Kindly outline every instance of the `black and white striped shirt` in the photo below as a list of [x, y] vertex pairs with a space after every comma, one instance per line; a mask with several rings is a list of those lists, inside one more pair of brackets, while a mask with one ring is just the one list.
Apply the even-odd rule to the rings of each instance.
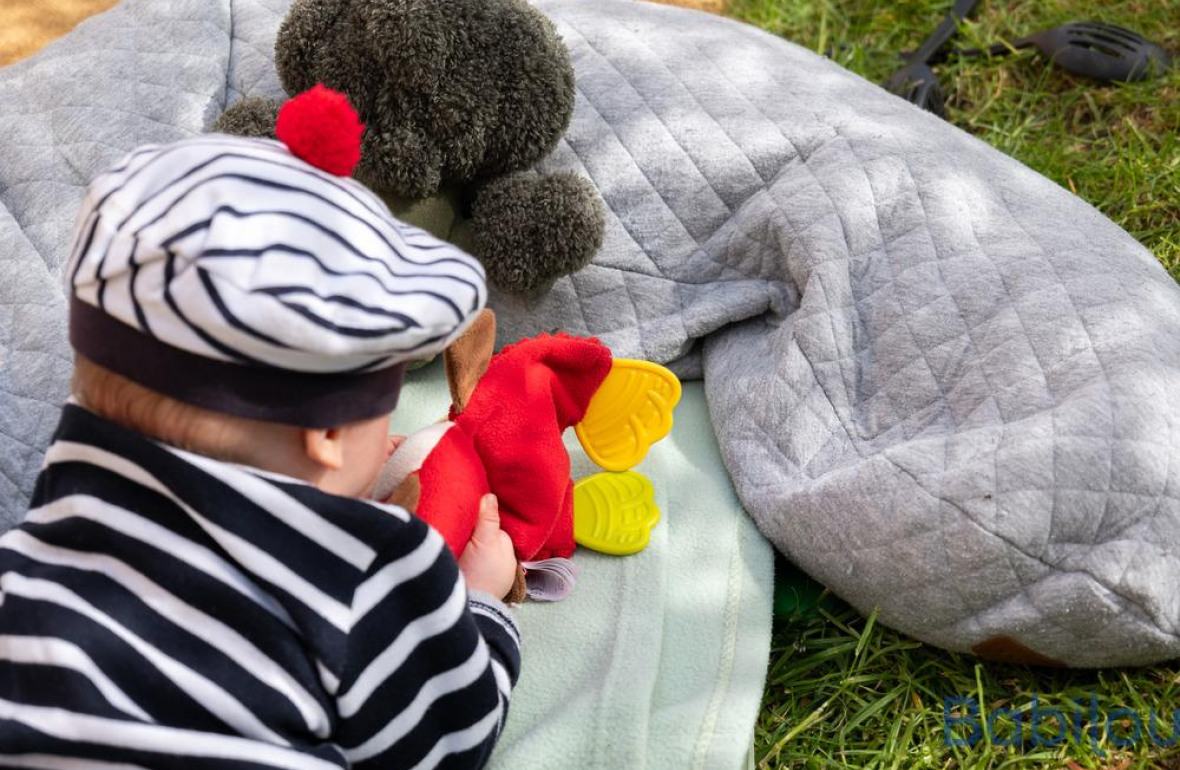
[[519, 671], [519, 633], [500, 601], [467, 593], [454, 559], [437, 533], [400, 509], [329, 495], [301, 482], [203, 458], [152, 442], [80, 408], [68, 404], [38, 482], [31, 511], [21, 526], [0, 537], [0, 768], [279, 768], [286, 769], [479, 767], [487, 760], [504, 720], [510, 691]]

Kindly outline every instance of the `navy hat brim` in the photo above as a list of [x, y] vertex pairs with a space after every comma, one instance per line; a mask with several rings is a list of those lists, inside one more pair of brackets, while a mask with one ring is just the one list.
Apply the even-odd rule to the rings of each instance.
[[201, 408], [245, 418], [309, 428], [331, 428], [392, 413], [397, 404], [406, 366], [405, 362], [368, 372], [311, 373], [220, 361], [187, 352], [148, 336], [77, 298], [70, 299], [70, 341], [77, 352], [98, 365], [154, 391]]

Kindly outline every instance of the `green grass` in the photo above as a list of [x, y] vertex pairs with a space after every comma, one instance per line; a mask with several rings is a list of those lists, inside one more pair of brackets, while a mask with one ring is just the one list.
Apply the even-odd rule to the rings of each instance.
[[[1132, 85], [1102, 86], [1064, 73], [1027, 54], [1022, 57], [952, 63], [937, 68], [948, 102], [948, 119], [1089, 201], [1146, 245], [1176, 279], [1180, 281], [1180, 66], [1162, 79]], [[899, 67], [898, 52], [915, 49], [951, 6], [950, 0], [732, 0], [731, 14], [833, 58], [847, 68], [877, 83]], [[962, 27], [959, 45], [985, 45], [1074, 20], [1101, 20], [1129, 27], [1180, 55], [1180, 0], [1044, 0], [1029, 2], [982, 2], [974, 18]]]
[[[1130, 770], [1135, 767], [1180, 770], [1180, 748], [1155, 747], [1147, 733], [1153, 710], [1160, 718], [1155, 734], [1170, 741], [1174, 733], [1172, 710], [1180, 708], [1180, 666], [1096, 671], [1067, 671], [982, 662], [972, 656], [952, 654], [921, 644], [844, 608], [807, 620], [776, 621], [767, 687], [754, 739], [759, 768], [1049, 768]], [[1021, 741], [1014, 734], [1015, 718], [1005, 715], [995, 719], [996, 734], [969, 747], [947, 747], [945, 708], [951, 707], [951, 735], [968, 740], [971, 727], [953, 718], [967, 713], [951, 698], [970, 698], [986, 715], [1006, 707], [1021, 715]], [[1040, 747], [1029, 732], [1034, 695], [1039, 709], [1063, 709], [1069, 720], [1080, 719], [1060, 745], [1049, 745], [1061, 731], [1052, 717], [1047, 716]], [[1131, 748], [1120, 748], [1116, 742], [1131, 743], [1135, 723], [1114, 713], [1119, 708], [1131, 708], [1143, 722], [1141, 737]], [[1113, 735], [1107, 734], [1106, 721], [1112, 716]]]
[[[1180, 664], [1138, 670], [1060, 671], [984, 663], [971, 656], [950, 654], [918, 643], [844, 608], [811, 619], [776, 622], [767, 688], [756, 734], [756, 753], [760, 768], [1046, 768], [1130, 770], [1135, 767], [1180, 770], [1180, 748], [1155, 747], [1146, 737], [1130, 749], [1115, 747], [1115, 738], [1134, 723], [1115, 720], [1113, 738], [1083, 715], [1081, 742], [1070, 736], [1061, 746], [1037, 747], [1026, 732], [1034, 694], [1042, 708], [1065, 706], [1070, 715], [1094, 693], [1101, 716], [1125, 706], [1146, 717], [1153, 710], [1168, 716], [1180, 706]], [[938, 69], [948, 97], [948, 119], [1088, 200], [1145, 244], [1176, 279], [1180, 280], [1180, 69], [1152, 82], [1114, 87], [1094, 85], [1028, 58], [949, 64]], [[898, 67], [897, 52], [915, 48], [950, 6], [949, 0], [732, 0], [731, 14], [827, 55], [876, 83]], [[979, 46], [1073, 20], [1103, 20], [1130, 27], [1180, 53], [1180, 0], [993, 2], [963, 27], [961, 42]], [[1024, 743], [1009, 748], [984, 740], [971, 747], [947, 747], [944, 734], [944, 698], [971, 695], [988, 711], [1011, 706], [1023, 715]], [[999, 720], [999, 737], [1011, 740], [1012, 719]], [[1170, 738], [1172, 726], [1166, 721], [1157, 731]]]

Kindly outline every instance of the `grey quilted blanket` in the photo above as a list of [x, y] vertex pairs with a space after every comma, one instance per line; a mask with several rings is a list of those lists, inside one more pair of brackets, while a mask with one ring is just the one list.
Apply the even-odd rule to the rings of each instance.
[[[742, 502], [778, 547], [855, 606], [919, 638], [949, 648], [1086, 666], [1153, 662], [1180, 654], [1180, 288], [1140, 245], [1091, 207], [1018, 163], [805, 50], [736, 23], [679, 10], [619, 0], [542, 0], [571, 49], [580, 93], [572, 126], [546, 169], [574, 168], [596, 182], [611, 211], [605, 245], [593, 264], [532, 305], [496, 298], [506, 338], [557, 327], [599, 335], [621, 354], [674, 362], [684, 374], [703, 374], [715, 431]], [[129, 0], [29, 61], [0, 72], [0, 517], [11, 523], [22, 509], [66, 389], [69, 366], [58, 277], [81, 189], [89, 177], [140, 143], [165, 141], [199, 132], [241, 95], [279, 95], [270, 48], [287, 0]]]

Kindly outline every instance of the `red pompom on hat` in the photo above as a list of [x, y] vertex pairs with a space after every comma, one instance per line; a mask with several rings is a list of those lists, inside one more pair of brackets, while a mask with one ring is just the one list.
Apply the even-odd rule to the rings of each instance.
[[361, 141], [365, 127], [345, 94], [328, 88], [321, 83], [287, 101], [279, 111], [275, 128], [276, 135], [290, 150], [293, 154], [311, 165], [336, 175], [350, 176], [361, 158]]

